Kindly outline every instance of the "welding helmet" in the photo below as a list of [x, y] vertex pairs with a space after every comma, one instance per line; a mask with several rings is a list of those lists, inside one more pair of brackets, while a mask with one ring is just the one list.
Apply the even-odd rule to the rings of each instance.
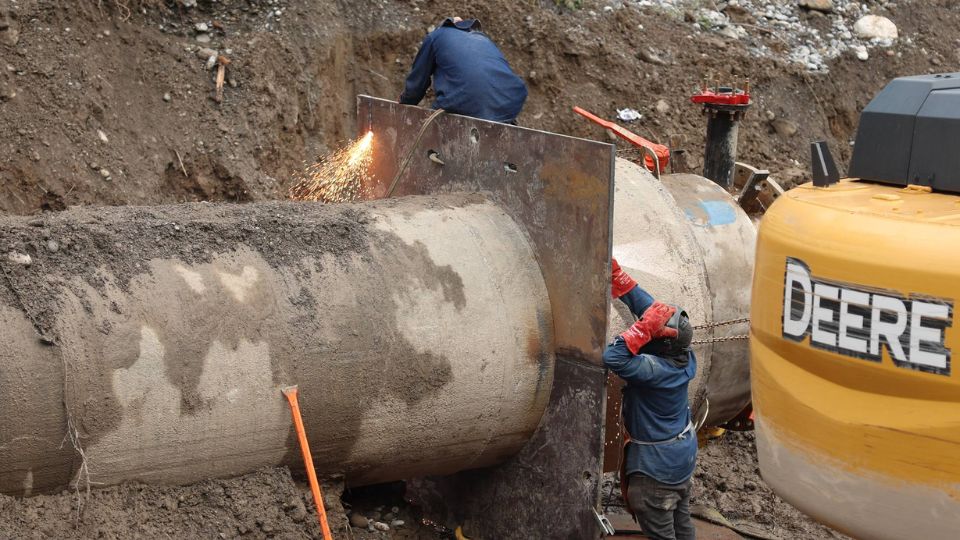
[[678, 334], [676, 338], [665, 338], [663, 348], [665, 356], [676, 356], [686, 354], [690, 349], [693, 336], [693, 329], [687, 313], [680, 306], [673, 306], [676, 310], [664, 327], [675, 329]]
[[677, 330], [677, 338], [660, 338], [652, 340], [640, 349], [640, 354], [649, 354], [667, 359], [679, 367], [684, 367], [689, 360], [693, 335], [693, 328], [686, 313], [681, 307], [674, 305], [669, 305], [677, 310], [663, 326]]

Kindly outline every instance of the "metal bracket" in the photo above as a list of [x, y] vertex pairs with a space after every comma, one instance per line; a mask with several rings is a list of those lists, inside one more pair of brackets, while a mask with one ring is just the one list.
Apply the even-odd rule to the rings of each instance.
[[645, 157], [649, 157], [652, 161], [653, 165], [653, 170], [651, 171], [655, 178], [660, 179], [661, 175], [660, 163], [656, 154], [652, 149], [646, 146], [641, 146], [641, 150]]
[[756, 168], [741, 162], [736, 162], [734, 174], [734, 189], [737, 190], [735, 197], [742, 208], [749, 213], [751, 207], [758, 202], [765, 209], [784, 192], [778, 183], [769, 177], [770, 171]]
[[611, 536], [617, 533], [612, 524], [606, 516], [595, 509], [592, 509], [595, 518], [604, 536]]

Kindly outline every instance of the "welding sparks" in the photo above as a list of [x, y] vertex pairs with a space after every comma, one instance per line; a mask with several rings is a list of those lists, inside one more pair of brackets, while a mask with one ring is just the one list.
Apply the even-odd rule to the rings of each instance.
[[291, 199], [325, 202], [344, 202], [356, 200], [362, 195], [368, 183], [368, 171], [371, 164], [373, 133], [368, 131], [364, 136], [306, 168], [296, 185], [289, 191]]

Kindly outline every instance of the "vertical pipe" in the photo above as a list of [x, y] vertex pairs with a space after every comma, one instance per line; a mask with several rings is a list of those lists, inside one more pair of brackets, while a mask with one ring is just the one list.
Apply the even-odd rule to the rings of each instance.
[[732, 184], [733, 172], [736, 160], [739, 119], [740, 112], [715, 108], [708, 105], [704, 108], [708, 117], [707, 121], [706, 142], [704, 160], [703, 176], [713, 181], [728, 191]]

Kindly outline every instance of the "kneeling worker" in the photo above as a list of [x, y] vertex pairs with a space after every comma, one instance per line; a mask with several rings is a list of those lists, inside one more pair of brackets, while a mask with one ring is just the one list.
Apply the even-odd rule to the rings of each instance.
[[621, 488], [629, 508], [647, 536], [656, 540], [686, 540], [695, 538], [695, 530], [691, 520], [689, 506], [691, 478], [696, 463], [697, 441], [688, 401], [688, 384], [696, 374], [696, 359], [690, 348], [693, 331], [686, 313], [676, 307], [657, 302], [621, 269], [617, 261], [613, 259], [612, 294], [624, 302], [638, 319], [606, 348], [603, 357], [605, 366], [627, 382], [623, 392], [623, 420], [628, 439], [624, 449]]
[[404, 90], [399, 99], [400, 104], [417, 105], [422, 100], [432, 81], [436, 97], [432, 108], [439, 108], [451, 113], [504, 123], [515, 123], [527, 96], [527, 89], [524, 83], [511, 69], [506, 59], [488, 36], [481, 31], [481, 24], [477, 19], [446, 18], [436, 30], [427, 35], [422, 43], [406, 81]]

